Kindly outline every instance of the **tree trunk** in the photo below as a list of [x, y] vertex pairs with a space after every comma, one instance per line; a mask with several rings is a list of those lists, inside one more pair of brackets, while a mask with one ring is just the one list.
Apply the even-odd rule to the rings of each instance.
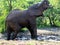
[[50, 23], [51, 26], [53, 26], [53, 24], [50, 16], [48, 16]]
[[8, 0], [9, 7], [9, 11], [13, 10], [12, 9], [12, 0]]
[[50, 23], [51, 26], [53, 27], [57, 27], [54, 22], [54, 20], [52, 20], [50, 16], [48, 16]]

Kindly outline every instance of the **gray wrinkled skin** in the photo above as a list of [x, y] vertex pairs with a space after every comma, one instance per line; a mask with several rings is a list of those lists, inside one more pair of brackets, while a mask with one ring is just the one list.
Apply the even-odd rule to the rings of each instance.
[[36, 22], [36, 18], [40, 16], [43, 16], [43, 12], [47, 9], [49, 8], [49, 4], [48, 0], [45, 0], [40, 3], [34, 4], [31, 6], [26, 10], [20, 11], [22, 10], [16, 9], [12, 10], [8, 15], [6, 18], [6, 22], [7, 34], [7, 40], [10, 40], [11, 34], [13, 32], [14, 32], [12, 38], [12, 40], [15, 39], [18, 33], [22, 28], [27, 27], [29, 30], [31, 34], [31, 38], [33, 39], [37, 39], [37, 31]]

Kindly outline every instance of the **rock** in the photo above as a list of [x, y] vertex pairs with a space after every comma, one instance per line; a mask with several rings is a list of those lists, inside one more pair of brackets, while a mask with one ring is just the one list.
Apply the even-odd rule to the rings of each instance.
[[4, 35], [0, 33], [0, 39], [2, 39]]

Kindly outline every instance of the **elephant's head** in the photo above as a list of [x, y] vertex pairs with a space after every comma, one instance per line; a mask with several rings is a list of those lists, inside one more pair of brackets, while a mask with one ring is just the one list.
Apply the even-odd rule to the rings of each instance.
[[44, 0], [41, 2], [36, 3], [38, 4], [34, 4], [28, 8], [28, 12], [29, 10], [30, 15], [41, 16], [42, 15], [44, 10], [48, 9], [50, 7], [49, 2], [48, 0]]
[[43, 10], [45, 10], [49, 8], [50, 6], [50, 4], [48, 0], [44, 0], [41, 4]]

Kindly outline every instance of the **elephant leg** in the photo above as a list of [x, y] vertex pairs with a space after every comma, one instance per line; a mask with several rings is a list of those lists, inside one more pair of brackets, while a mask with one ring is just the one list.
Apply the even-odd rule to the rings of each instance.
[[29, 30], [31, 34], [31, 38], [33, 39], [37, 39], [37, 31], [33, 29], [29, 29]]
[[10, 37], [12, 32], [10, 27], [7, 27], [7, 40], [10, 40]]
[[14, 25], [13, 32], [11, 40], [14, 40], [16, 37], [18, 33], [21, 28], [19, 25]]
[[37, 30], [36, 23], [30, 23], [30, 25], [26, 28], [28, 28], [31, 34], [31, 38], [33, 39], [37, 39]]
[[18, 33], [19, 32], [15, 31], [14, 32], [12, 36], [11, 40], [14, 40], [16, 37]]

